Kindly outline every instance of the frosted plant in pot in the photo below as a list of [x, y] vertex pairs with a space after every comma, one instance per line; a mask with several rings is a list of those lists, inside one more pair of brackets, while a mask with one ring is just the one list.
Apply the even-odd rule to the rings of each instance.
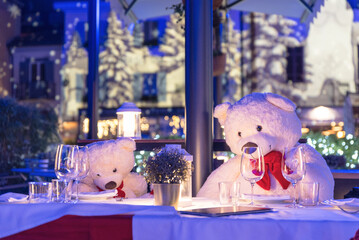
[[179, 200], [180, 190], [180, 183], [186, 180], [190, 175], [192, 169], [189, 165], [180, 149], [172, 147], [170, 145], [163, 148], [159, 151], [152, 157], [148, 158], [145, 163], [145, 177], [148, 182], [152, 183], [153, 187], [155, 201], [155, 205], [168, 205], [173, 206], [177, 209]]

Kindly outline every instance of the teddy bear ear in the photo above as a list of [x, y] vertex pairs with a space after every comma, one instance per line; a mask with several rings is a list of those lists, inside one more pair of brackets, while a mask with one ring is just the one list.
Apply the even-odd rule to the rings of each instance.
[[132, 151], [136, 150], [136, 144], [134, 140], [130, 138], [124, 137], [120, 138], [119, 138], [115, 141], [117, 141], [117, 145], [121, 148], [130, 152], [134, 152]]
[[216, 106], [214, 112], [214, 117], [218, 118], [219, 121], [222, 126], [224, 125], [227, 116], [227, 112], [228, 108], [232, 105], [228, 102], [226, 102], [222, 104]]
[[295, 111], [296, 107], [296, 105], [290, 100], [286, 98], [276, 94], [272, 93], [265, 93], [265, 97], [267, 101], [268, 101], [275, 106], [286, 111], [291, 112]]

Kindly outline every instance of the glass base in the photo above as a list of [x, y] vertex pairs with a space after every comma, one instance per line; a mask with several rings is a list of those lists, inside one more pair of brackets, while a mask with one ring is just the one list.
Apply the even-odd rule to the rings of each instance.
[[286, 205], [286, 207], [291, 208], [305, 208], [305, 207], [299, 204], [289, 204], [291, 205]]
[[243, 206], [254, 207], [268, 207], [266, 205], [254, 202], [251, 202], [245, 205]]

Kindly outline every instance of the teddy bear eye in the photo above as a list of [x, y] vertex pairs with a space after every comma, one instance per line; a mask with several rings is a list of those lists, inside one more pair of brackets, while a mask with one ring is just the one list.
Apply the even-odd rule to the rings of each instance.
[[97, 174], [98, 177], [100, 177], [100, 174]]
[[260, 132], [262, 130], [262, 126], [258, 125], [257, 127], [257, 131]]
[[238, 132], [238, 136], [241, 137], [241, 132]]
[[117, 169], [116, 168], [114, 169], [113, 170], [114, 173], [117, 172]]

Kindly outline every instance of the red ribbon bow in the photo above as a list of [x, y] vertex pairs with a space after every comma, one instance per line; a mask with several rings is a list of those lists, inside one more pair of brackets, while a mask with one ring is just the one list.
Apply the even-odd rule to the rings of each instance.
[[[117, 195], [113, 197], [115, 198], [118, 197], [125, 198], [126, 194], [125, 193], [122, 189], [124, 184], [123, 185], [123, 180], [120, 185], [117, 189]], [[104, 191], [104, 190], [98, 187], [97, 187], [100, 192], [103, 191]]]
[[273, 175], [278, 182], [279, 182], [283, 189], [287, 189], [289, 187], [290, 183], [290, 182], [285, 179], [282, 174], [281, 170], [281, 166], [282, 156], [281, 152], [275, 151], [273, 151], [264, 156], [265, 166], [265, 172], [263, 178], [259, 181], [257, 183], [259, 186], [266, 190], [270, 190], [270, 185], [271, 187], [269, 172]]

